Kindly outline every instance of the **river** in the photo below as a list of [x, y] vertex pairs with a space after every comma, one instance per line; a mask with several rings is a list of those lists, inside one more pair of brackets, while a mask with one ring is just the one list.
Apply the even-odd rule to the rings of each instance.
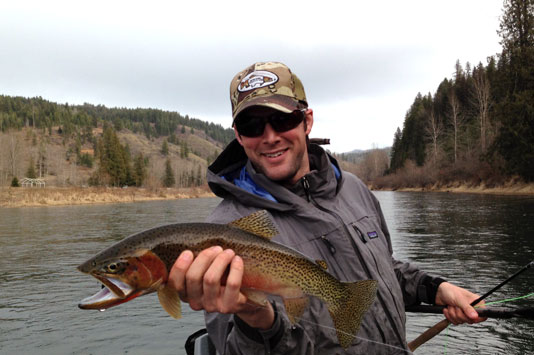
[[[175, 321], [163, 311], [153, 293], [104, 312], [79, 310], [76, 303], [99, 290], [98, 281], [76, 271], [76, 266], [98, 251], [130, 234], [158, 225], [175, 222], [202, 221], [219, 200], [212, 198], [106, 205], [18, 208], [0, 208], [0, 354], [184, 354], [184, 342], [189, 334], [203, 327], [203, 316], [183, 305], [183, 319]], [[415, 263], [422, 268], [481, 294], [492, 288], [534, 258], [534, 198], [462, 194], [400, 192], [374, 192], [380, 201], [391, 232], [396, 258]], [[534, 352], [534, 321], [518, 319], [490, 321], [472, 326], [453, 326], [420, 348], [417, 354], [525, 354]], [[530, 269], [487, 300], [491, 301], [521, 296], [534, 292], [534, 270]], [[411, 340], [441, 319], [440, 315], [408, 314], [407, 338]], [[533, 305], [534, 297], [505, 303], [508, 307]]]

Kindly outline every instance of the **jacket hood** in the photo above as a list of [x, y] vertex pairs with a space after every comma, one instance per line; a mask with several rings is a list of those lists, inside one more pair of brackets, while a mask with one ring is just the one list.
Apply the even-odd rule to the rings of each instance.
[[[221, 198], [229, 198], [238, 200], [242, 204], [262, 209], [269, 209], [283, 212], [297, 208], [299, 204], [307, 203], [307, 193], [302, 180], [306, 180], [309, 186], [308, 191], [312, 193], [314, 199], [328, 199], [334, 197], [340, 189], [343, 182], [343, 177], [337, 161], [323, 150], [319, 145], [309, 144], [308, 151], [311, 171], [291, 187], [287, 188], [278, 183], [271, 180], [264, 175], [257, 172], [247, 157], [242, 147], [235, 138], [223, 151], [208, 169], [208, 183], [212, 191]], [[238, 178], [243, 169], [254, 184], [274, 197], [274, 201], [259, 196], [235, 185], [234, 180]]]

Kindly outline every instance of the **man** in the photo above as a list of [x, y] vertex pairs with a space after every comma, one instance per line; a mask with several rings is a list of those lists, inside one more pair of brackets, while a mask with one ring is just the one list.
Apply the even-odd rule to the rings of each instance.
[[[340, 169], [336, 160], [317, 145], [309, 143], [308, 137], [313, 125], [313, 111], [308, 105], [303, 87], [297, 76], [281, 63], [256, 63], [237, 74], [232, 81], [230, 90], [235, 138], [208, 169], [208, 181], [213, 192], [224, 199], [208, 218], [208, 222], [227, 223], [261, 209], [269, 212], [279, 231], [274, 240], [297, 250], [313, 260], [325, 260], [330, 273], [343, 282], [371, 279], [379, 281], [376, 300], [364, 317], [359, 332], [346, 353], [391, 354], [407, 352], [404, 306], [422, 302], [449, 305], [444, 314], [454, 324], [482, 321], [469, 303], [476, 299], [477, 295], [420, 271], [414, 266], [394, 259], [388, 230], [377, 199], [357, 177]], [[208, 333], [220, 354], [310, 354], [314, 353], [329, 354], [345, 353], [338, 343], [331, 319], [325, 305], [314, 298], [298, 323], [292, 327], [278, 298], [263, 307], [251, 305], [240, 291], [244, 267], [242, 259], [232, 251], [216, 246], [205, 250], [195, 257], [188, 250], [181, 254], [172, 268], [169, 282], [179, 293], [182, 300], [189, 303], [193, 310], [205, 310]]]

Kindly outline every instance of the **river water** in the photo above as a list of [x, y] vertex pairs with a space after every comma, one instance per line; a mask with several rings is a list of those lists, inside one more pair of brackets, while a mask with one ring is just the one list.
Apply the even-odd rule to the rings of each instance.
[[[0, 208], [0, 354], [184, 354], [184, 342], [189, 334], [203, 327], [203, 316], [183, 305], [183, 318], [175, 321], [163, 311], [153, 293], [104, 312], [79, 310], [76, 303], [99, 290], [99, 282], [78, 272], [75, 267], [98, 251], [132, 233], [166, 223], [202, 221], [219, 200], [210, 198], [109, 205], [19, 208]], [[534, 259], [534, 198], [461, 194], [397, 192], [375, 192], [380, 201], [392, 235], [396, 258], [418, 264], [422, 269], [436, 274], [480, 294], [484, 293]], [[450, 328], [420, 348], [417, 354], [521, 354], [534, 353], [534, 321], [518, 319], [490, 321], [472, 326], [463, 325]], [[490, 301], [522, 296], [534, 292], [534, 270], [530, 269], [487, 300]], [[438, 315], [408, 314], [407, 338], [411, 340], [444, 317]], [[534, 297], [507, 302], [506, 306], [526, 306], [534, 304]]]

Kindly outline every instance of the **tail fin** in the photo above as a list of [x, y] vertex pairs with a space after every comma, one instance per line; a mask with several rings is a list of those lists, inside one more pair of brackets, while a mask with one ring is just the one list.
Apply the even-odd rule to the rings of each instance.
[[340, 293], [328, 304], [328, 309], [333, 320], [336, 330], [338, 339], [341, 346], [345, 349], [349, 347], [353, 340], [355, 335], [359, 329], [363, 316], [375, 300], [377, 287], [377, 281], [373, 280], [364, 280], [352, 283], [340, 283]]

